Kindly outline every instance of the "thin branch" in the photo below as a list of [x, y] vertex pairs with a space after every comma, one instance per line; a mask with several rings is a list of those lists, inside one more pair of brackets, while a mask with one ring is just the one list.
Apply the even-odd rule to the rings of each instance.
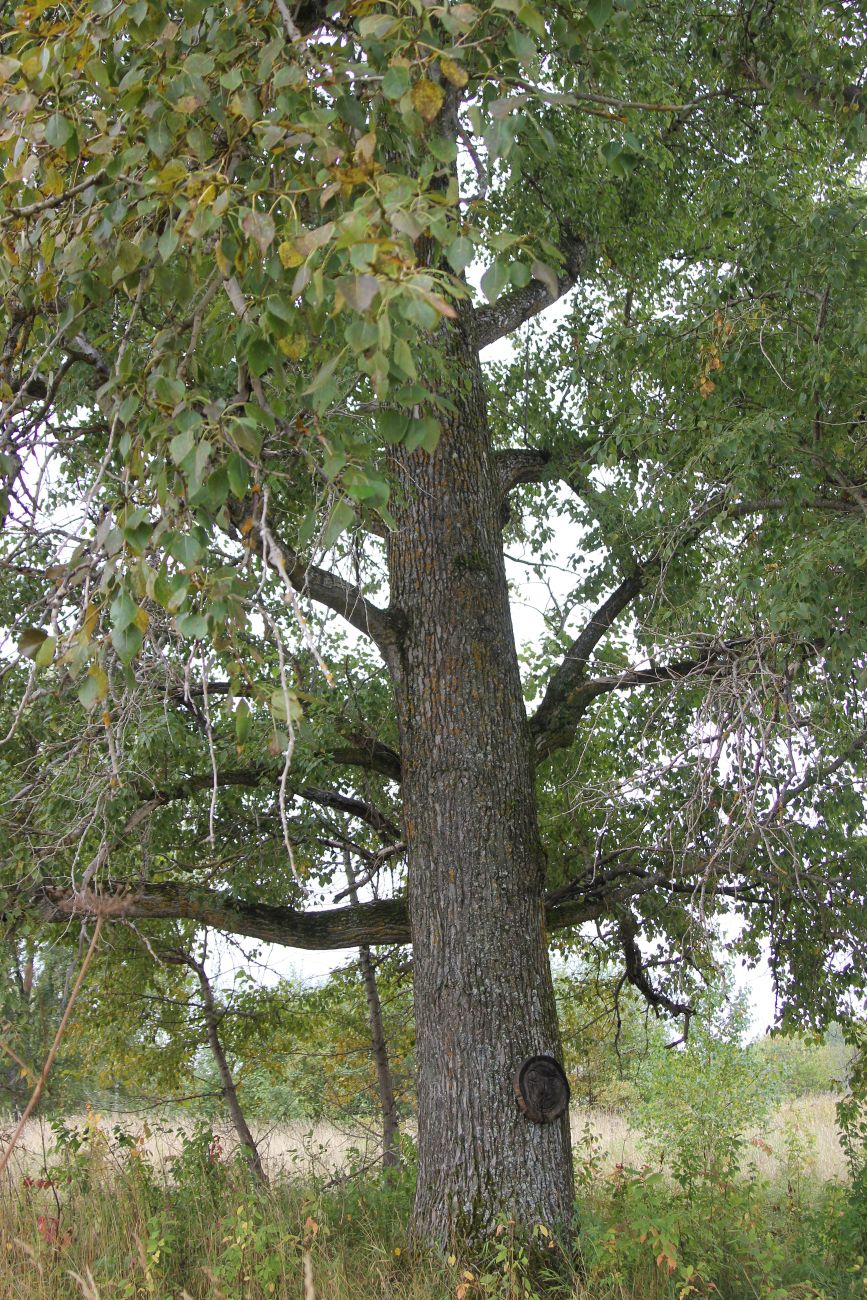
[[0, 1161], [0, 1177], [7, 1167], [13, 1151], [39, 1099], [59, 1048], [74, 1006], [97, 947], [102, 927], [102, 919], [97, 919], [95, 929], [74, 985], [71, 991], [58, 1028], [36, 1085], [18, 1124]]
[[[269, 555], [277, 554], [289, 581], [298, 592], [335, 611], [357, 630], [370, 637], [379, 648], [388, 666], [396, 671], [398, 660], [398, 624], [391, 611], [382, 609], [365, 598], [360, 588], [331, 572], [314, 565], [306, 565], [296, 552], [269, 533], [268, 539]], [[258, 524], [254, 522], [247, 539], [260, 548], [265, 544]]]
[[[715, 658], [746, 642], [737, 639], [711, 648], [698, 659], [678, 662], [661, 669], [631, 670], [617, 676], [587, 681], [586, 670], [590, 655], [621, 613], [626, 610], [645, 587], [649, 578], [659, 572], [661, 564], [695, 543], [717, 522], [744, 518], [752, 515], [785, 509], [787, 504], [781, 498], [764, 498], [740, 502], [729, 502], [725, 489], [713, 493], [673, 536], [663, 541], [652, 558], [637, 564], [634, 570], [596, 610], [585, 627], [569, 648], [550, 681], [542, 701], [529, 723], [538, 759], [544, 759], [556, 749], [571, 745], [578, 723], [592, 699], [606, 691], [681, 679], [694, 671], [710, 669]], [[853, 509], [849, 504], [830, 497], [818, 497], [807, 503], [798, 503], [798, 507], [847, 513]]]
[[[187, 777], [169, 787], [156, 791], [128, 817], [122, 833], [128, 835], [158, 808], [177, 800], [188, 798], [199, 792], [211, 789], [214, 784], [220, 787], [241, 787], [256, 788], [275, 775], [265, 764], [242, 769], [230, 769], [216, 773], [198, 774]], [[303, 786], [292, 790], [292, 794], [312, 803], [357, 817], [388, 838], [389, 844], [401, 836], [396, 824], [371, 803], [362, 799], [336, 791], [310, 786]]]
[[106, 169], [102, 168], [93, 174], [69, 189], [59, 194], [16, 208], [7, 209], [3, 216], [3, 221], [13, 218], [26, 218], [55, 207], [60, 206], [87, 189], [100, 183], [107, 174]]

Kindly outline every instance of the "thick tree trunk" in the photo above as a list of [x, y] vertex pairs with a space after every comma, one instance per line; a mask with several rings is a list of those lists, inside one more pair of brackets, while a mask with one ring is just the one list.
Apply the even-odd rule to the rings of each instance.
[[472, 342], [460, 323], [450, 329], [450, 361], [457, 378], [448, 393], [457, 406], [432, 457], [423, 452], [395, 456], [402, 494], [390, 548], [391, 600], [405, 621], [398, 693], [417, 1023], [419, 1180], [413, 1222], [415, 1240], [445, 1244], [456, 1236], [478, 1237], [503, 1218], [564, 1228], [571, 1218], [573, 1185], [568, 1116], [544, 1126], [530, 1122], [517, 1110], [512, 1076], [526, 1058], [538, 1054], [559, 1055], [559, 1034], [548, 958], [543, 905], [544, 857], [538, 831], [531, 752], [510, 615], [501, 541], [500, 492], [489, 437], [480, 365]]
[[[377, 1075], [377, 1082], [382, 1120], [382, 1168], [395, 1167], [400, 1163], [398, 1118], [391, 1070], [382, 1017], [382, 1011], [373, 959], [369, 945], [360, 945], [359, 950], [359, 967], [366, 994], [371, 1040], [371, 1048]], [[350, 854], [347, 849], [344, 853], [344, 867], [347, 878], [351, 901], [357, 905], [358, 899], [355, 877]]]

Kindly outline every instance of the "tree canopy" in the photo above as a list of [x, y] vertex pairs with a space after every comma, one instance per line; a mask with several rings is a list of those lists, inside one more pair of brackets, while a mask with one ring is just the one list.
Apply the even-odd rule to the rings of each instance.
[[[347, 3], [86, 2], [70, 12], [41, 1], [18, 8], [0, 39], [2, 306], [0, 465], [2, 670], [0, 856], [8, 926], [92, 917], [206, 926], [304, 948], [410, 942], [404, 853], [412, 859], [427, 778], [403, 744], [418, 733], [410, 704], [394, 706], [414, 670], [443, 695], [486, 689], [497, 672], [477, 648], [458, 661], [435, 627], [470, 616], [491, 560], [450, 528], [493, 491], [506, 553], [550, 590], [543, 637], [519, 647], [544, 854], [546, 926], [557, 944], [597, 945], [657, 1007], [681, 1015], [720, 935], [751, 962], [768, 953], [785, 1015], [818, 1026], [849, 1013], [867, 990], [864, 809], [867, 460], [865, 454], [864, 17], [853, 4], [651, 4], [621, 0]], [[474, 442], [462, 433], [479, 387], [465, 358], [507, 338], [484, 370], [486, 423], [478, 467], [450, 489], [432, 487]], [[439, 600], [438, 556], [446, 549], [460, 601], [444, 596], [423, 657], [412, 638], [424, 622], [395, 593]], [[368, 901], [339, 900], [344, 851], [352, 853]], [[434, 532], [413, 534], [414, 502], [442, 491]], [[426, 772], [458, 741], [459, 721], [429, 737]]]

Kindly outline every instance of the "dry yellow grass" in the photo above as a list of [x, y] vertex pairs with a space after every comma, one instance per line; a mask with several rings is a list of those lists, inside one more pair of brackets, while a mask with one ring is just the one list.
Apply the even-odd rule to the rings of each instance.
[[[804, 1173], [821, 1181], [845, 1177], [845, 1165], [835, 1126], [835, 1098], [830, 1094], [817, 1094], [784, 1104], [764, 1127], [751, 1134], [747, 1162], [754, 1163], [759, 1173], [771, 1179], [785, 1176], [790, 1156], [797, 1153]], [[334, 1177], [349, 1164], [362, 1165], [376, 1160], [379, 1138], [374, 1128], [299, 1121], [270, 1127], [252, 1125], [268, 1174], [293, 1173], [303, 1178]], [[572, 1140], [579, 1146], [585, 1128], [600, 1142], [605, 1168], [619, 1164], [635, 1166], [647, 1160], [640, 1133], [629, 1124], [628, 1117], [620, 1113], [572, 1108]], [[143, 1134], [142, 1147], [151, 1163], [168, 1174], [171, 1161], [180, 1153], [183, 1135], [193, 1128], [185, 1118], [119, 1115], [99, 1115], [99, 1130], [108, 1135], [115, 1124], [134, 1135]], [[10, 1164], [9, 1178], [35, 1173], [53, 1158], [54, 1138], [48, 1123], [39, 1119], [30, 1121]], [[226, 1154], [237, 1145], [234, 1136], [224, 1123], [215, 1125]], [[0, 1149], [11, 1131], [12, 1124], [0, 1126]], [[87, 1124], [87, 1116], [72, 1117], [69, 1123]], [[112, 1160], [107, 1142], [105, 1160]]]
[[[764, 1126], [750, 1133], [745, 1165], [754, 1164], [759, 1174], [772, 1180], [784, 1176], [791, 1157], [798, 1155], [805, 1174], [819, 1181], [846, 1178], [845, 1163], [836, 1128], [835, 1106], [837, 1098], [831, 1094], [814, 1094], [783, 1104]], [[600, 1141], [605, 1165], [638, 1166], [647, 1159], [640, 1133], [629, 1124], [628, 1117], [619, 1113], [573, 1108], [571, 1116], [573, 1141], [577, 1143], [585, 1126]]]

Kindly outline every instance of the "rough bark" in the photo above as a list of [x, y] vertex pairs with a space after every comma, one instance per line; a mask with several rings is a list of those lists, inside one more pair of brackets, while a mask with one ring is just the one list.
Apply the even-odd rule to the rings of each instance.
[[481, 1236], [501, 1218], [565, 1227], [571, 1216], [573, 1187], [568, 1115], [550, 1124], [532, 1124], [518, 1112], [513, 1091], [514, 1072], [529, 1055], [560, 1055], [559, 1034], [548, 958], [544, 906], [544, 856], [538, 832], [531, 747], [513, 638], [500, 535], [500, 480], [489, 437], [482, 380], [473, 331], [458, 321], [446, 340], [454, 380], [449, 395], [456, 404], [435, 453], [394, 454], [401, 501], [389, 552], [392, 607], [400, 611], [404, 628], [398, 696], [416, 1007], [420, 1171], [412, 1226], [415, 1240], [444, 1243], [456, 1236]]
[[[6, 893], [10, 913], [0, 909], [0, 922], [5, 923], [21, 902], [33, 907], [44, 923], [67, 925], [72, 917], [123, 921], [186, 919], [225, 932], [301, 949], [328, 950], [366, 945], [411, 943], [407, 906], [404, 898], [384, 899], [358, 905], [303, 912], [290, 907], [252, 902], [197, 885], [166, 882], [115, 881], [109, 889], [76, 891], [68, 883], [50, 882]], [[598, 919], [608, 909], [603, 899], [588, 892], [581, 897], [562, 898], [559, 894], [546, 900], [547, 929], [551, 931]]]
[[[395, 1167], [399, 1164], [399, 1131], [396, 1102], [375, 969], [370, 947], [364, 944], [359, 946], [359, 967], [366, 994], [371, 1038], [371, 1049], [375, 1065], [382, 1120], [382, 1168]], [[349, 895], [353, 904], [358, 905], [356, 882], [350, 855], [347, 850], [344, 854], [344, 865], [349, 887]]]

